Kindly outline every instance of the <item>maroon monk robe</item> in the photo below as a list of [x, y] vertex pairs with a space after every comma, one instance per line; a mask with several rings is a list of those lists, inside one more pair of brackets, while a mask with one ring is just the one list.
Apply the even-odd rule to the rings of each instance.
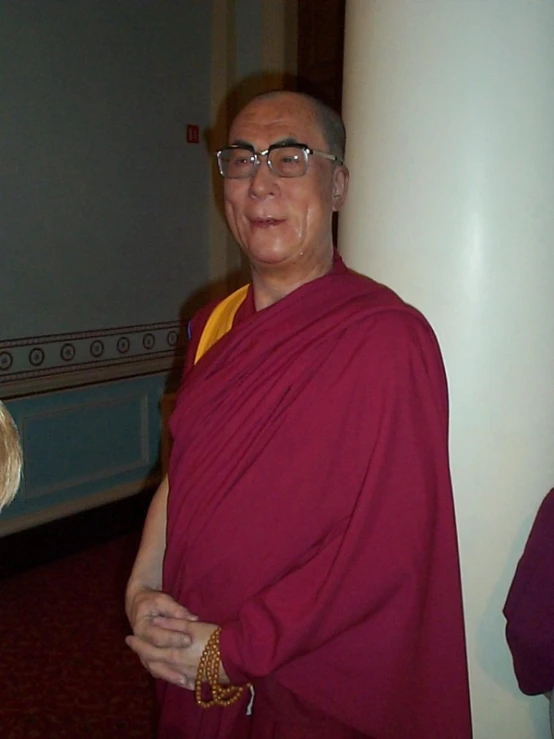
[[532, 695], [548, 692], [554, 688], [554, 489], [544, 499], [539, 509], [523, 553], [517, 567], [504, 609], [507, 622], [506, 635], [513, 659], [515, 673], [522, 692]]
[[221, 649], [224, 666], [233, 682], [253, 681], [256, 690], [252, 717], [245, 716], [248, 694], [234, 706], [204, 710], [196, 706], [193, 693], [162, 683], [160, 739], [351, 739], [362, 736], [377, 739], [469, 739], [471, 732], [458, 558], [447, 450], [447, 392], [441, 358], [434, 335], [425, 320], [390, 291], [368, 279], [348, 272], [337, 258], [333, 272], [303, 286], [269, 308], [255, 313], [251, 294], [237, 315], [234, 326], [185, 376], [171, 424], [174, 440], [171, 459], [164, 589], [203, 620], [222, 625]]

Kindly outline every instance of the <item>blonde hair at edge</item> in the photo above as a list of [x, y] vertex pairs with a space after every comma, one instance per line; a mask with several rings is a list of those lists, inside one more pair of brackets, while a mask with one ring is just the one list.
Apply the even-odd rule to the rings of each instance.
[[5, 405], [0, 401], [0, 510], [12, 501], [18, 489], [20, 483], [22, 466], [22, 452], [17, 427]]

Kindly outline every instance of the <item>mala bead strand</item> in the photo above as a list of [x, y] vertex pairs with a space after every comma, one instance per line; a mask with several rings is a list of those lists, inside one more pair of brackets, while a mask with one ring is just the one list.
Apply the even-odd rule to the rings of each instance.
[[[203, 708], [209, 708], [214, 706], [225, 707], [229, 706], [236, 702], [250, 685], [237, 686], [233, 685], [222, 685], [219, 681], [219, 673], [221, 661], [219, 642], [221, 628], [217, 627], [208, 640], [201, 656], [195, 684], [195, 696], [197, 704]], [[204, 681], [209, 685], [211, 692], [211, 699], [204, 700], [202, 696], [202, 688]]]

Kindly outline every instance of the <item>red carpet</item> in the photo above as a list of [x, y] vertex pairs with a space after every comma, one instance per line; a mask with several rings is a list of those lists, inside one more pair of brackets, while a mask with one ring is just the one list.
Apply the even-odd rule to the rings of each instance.
[[130, 632], [123, 611], [123, 590], [138, 543], [137, 535], [133, 534], [84, 551], [0, 582], [0, 739], [153, 739], [154, 704], [152, 685], [141, 664], [125, 645], [123, 636]]

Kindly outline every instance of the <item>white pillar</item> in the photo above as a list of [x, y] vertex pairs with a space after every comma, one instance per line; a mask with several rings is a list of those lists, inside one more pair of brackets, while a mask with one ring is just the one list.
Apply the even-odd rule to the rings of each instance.
[[530, 739], [548, 737], [546, 699], [523, 697], [517, 689], [504, 636], [503, 602], [532, 519], [542, 497], [554, 484], [554, 4], [550, 0], [347, 0], [343, 111], [348, 129], [347, 161], [351, 170], [351, 188], [340, 226], [340, 247], [350, 265], [391, 286], [428, 316], [441, 341], [450, 383], [452, 467], [461, 551], [475, 739]]

